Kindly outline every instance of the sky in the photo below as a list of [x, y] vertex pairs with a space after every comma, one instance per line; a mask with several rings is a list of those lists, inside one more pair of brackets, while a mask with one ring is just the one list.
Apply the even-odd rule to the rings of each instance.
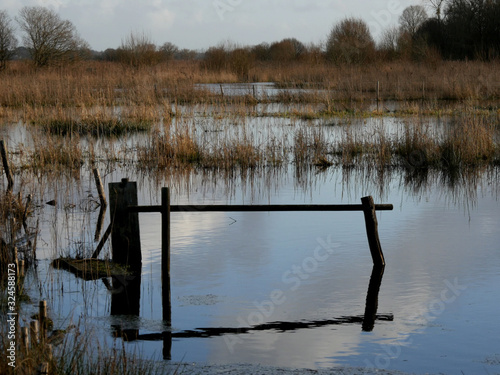
[[271, 0], [267, 1], [261, 0], [2, 0], [0, 10], [5, 10], [14, 19], [23, 6], [43, 6], [55, 10], [61, 18], [72, 22], [78, 30], [80, 36], [89, 43], [92, 49], [102, 51], [108, 48], [118, 48], [131, 33], [145, 35], [154, 43], [159, 46], [166, 42], [171, 42], [181, 48], [203, 50], [226, 42], [230, 42], [245, 46], [259, 44], [263, 42], [271, 43], [286, 38], [295, 38], [304, 43], [320, 43], [325, 41], [332, 27], [346, 17], [359, 17], [367, 22], [376, 41], [384, 29], [398, 24], [398, 18], [407, 6], [422, 4], [422, 0], [375, 0], [371, 1], [353, 0]]

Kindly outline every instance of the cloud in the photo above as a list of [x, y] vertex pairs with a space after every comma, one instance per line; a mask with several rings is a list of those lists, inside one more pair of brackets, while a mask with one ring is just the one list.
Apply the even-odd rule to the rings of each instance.
[[275, 0], [271, 2], [260, 0], [217, 0], [227, 6], [222, 20], [215, 6], [215, 0], [202, 1], [184, 0], [3, 0], [3, 7], [13, 18], [23, 6], [41, 5], [56, 10], [62, 18], [70, 20], [76, 27], [82, 38], [88, 41], [92, 48], [99, 50], [118, 47], [122, 39], [132, 32], [143, 32], [150, 35], [155, 43], [161, 44], [167, 41], [177, 44], [180, 48], [204, 49], [228, 39], [242, 45], [248, 45], [276, 41], [286, 38], [294, 37], [303, 42], [319, 42], [324, 39], [334, 24], [347, 16], [361, 17], [370, 24], [373, 33], [378, 34], [387, 24], [396, 22], [399, 14], [386, 15], [390, 4], [395, 3], [400, 4], [401, 11], [411, 0], [375, 0], [369, 3], [361, 0], [320, 0], [312, 2], [308, 0]]
[[174, 24], [175, 20], [175, 15], [171, 10], [167, 9], [158, 9], [149, 12], [148, 17], [151, 21], [149, 24], [153, 29], [158, 30], [167, 30], [171, 28]]

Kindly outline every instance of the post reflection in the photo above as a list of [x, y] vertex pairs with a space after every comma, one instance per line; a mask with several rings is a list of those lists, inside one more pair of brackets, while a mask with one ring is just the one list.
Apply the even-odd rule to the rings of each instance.
[[[111, 307], [110, 316], [125, 316], [140, 317], [140, 300], [141, 278], [141, 273], [136, 271], [132, 275], [124, 276], [113, 276], [112, 281], [112, 286], [107, 288], [111, 290]], [[139, 330], [134, 328], [132, 329], [127, 328], [123, 330], [121, 325], [112, 325], [113, 333], [114, 337], [120, 337], [126, 341], [136, 341], [139, 335]]]
[[[329, 319], [309, 321], [283, 322], [283, 321], [270, 322], [248, 327], [222, 327], [196, 328], [186, 331], [172, 332], [171, 298], [165, 298], [163, 302], [163, 331], [159, 333], [153, 333], [139, 334], [139, 330], [130, 329], [124, 330], [117, 326], [113, 327], [117, 337], [121, 337], [127, 341], [137, 340], [152, 341], [163, 341], [163, 359], [172, 360], [172, 339], [204, 338], [215, 337], [225, 335], [240, 335], [254, 332], [274, 330], [278, 332], [296, 331], [302, 329], [310, 329], [327, 326], [349, 324], [362, 324], [362, 331], [369, 332], [373, 330], [376, 321], [393, 321], [393, 314], [377, 314], [378, 306], [378, 298], [385, 267], [373, 266], [367, 293], [364, 315], [343, 316]], [[123, 289], [113, 295], [112, 302], [111, 314], [131, 315], [139, 316], [139, 302], [140, 276], [122, 285]], [[166, 295], [170, 296], [170, 277], [163, 279], [163, 287], [166, 291]], [[115, 285], [120, 285], [118, 279]]]
[[371, 332], [374, 328], [376, 317], [377, 319], [378, 301], [378, 297], [383, 276], [384, 272], [385, 266], [378, 266], [374, 265], [372, 270], [366, 300], [364, 317], [362, 325], [362, 330], [367, 332]]

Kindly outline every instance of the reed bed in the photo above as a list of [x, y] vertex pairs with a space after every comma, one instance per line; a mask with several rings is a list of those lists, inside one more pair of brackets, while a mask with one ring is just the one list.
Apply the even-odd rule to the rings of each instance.
[[[51, 68], [36, 70], [26, 63], [13, 62], [0, 77], [3, 89], [0, 93], [0, 107], [15, 108], [58, 106], [67, 107], [83, 106], [154, 105], [161, 103], [198, 103], [231, 102], [236, 99], [194, 87], [201, 83], [227, 83], [238, 82], [238, 77], [233, 73], [222, 70], [217, 72], [205, 69], [200, 61], [178, 61], [137, 69], [116, 63], [87, 61], [70, 67]], [[500, 71], [498, 62], [445, 62], [434, 65], [407, 62], [389, 63], [376, 62], [367, 66], [339, 66], [323, 63], [258, 64], [252, 67], [250, 76], [253, 82], [275, 82], [279, 87], [291, 89], [274, 98], [256, 98], [246, 95], [238, 101], [313, 102], [328, 102], [341, 100], [358, 101], [372, 100], [377, 97], [377, 81], [379, 85], [380, 100], [446, 100], [500, 99]], [[314, 92], [295, 92], [296, 88], [316, 90]]]
[[248, 135], [244, 135], [240, 138], [219, 139], [214, 145], [198, 139], [192, 130], [186, 128], [181, 130], [168, 129], [165, 134], [154, 133], [146, 146], [139, 147], [138, 154], [138, 165], [139, 169], [152, 170], [193, 168], [219, 170], [224, 171], [245, 170], [266, 167], [280, 167], [287, 158], [285, 145], [274, 138], [270, 143], [260, 146]]
[[84, 157], [82, 148], [78, 139], [69, 137], [65, 138], [54, 136], [49, 136], [35, 141], [32, 153], [30, 155], [30, 163], [25, 167], [38, 171], [71, 170], [79, 169], [84, 163]]
[[[110, 164], [124, 162], [137, 170], [146, 171], [207, 169], [224, 171], [266, 168], [279, 168], [291, 162], [298, 166], [350, 166], [367, 163], [380, 167], [421, 166], [437, 168], [457, 168], [499, 164], [499, 114], [483, 115], [472, 110], [444, 119], [442, 125], [430, 125], [425, 116], [410, 116], [401, 118], [396, 121], [403, 124], [397, 134], [386, 134], [384, 129], [358, 125], [354, 131], [349, 119], [332, 124], [322, 121], [276, 119], [275, 130], [263, 132], [258, 129], [248, 130], [244, 117], [227, 118], [223, 116], [222, 121], [193, 114], [184, 114], [173, 121], [169, 113], [136, 141], [122, 141], [118, 138], [94, 140], [82, 136], [85, 132], [81, 129], [74, 132], [58, 129], [55, 136], [49, 130], [34, 138], [33, 146], [19, 151], [21, 157], [21, 168], [36, 171], [79, 171], [85, 164], [89, 165], [97, 160]], [[100, 129], [97, 134], [110, 134]]]
[[150, 130], [154, 123], [160, 121], [160, 108], [143, 105], [142, 106], [98, 107], [87, 107], [83, 106], [71, 108], [64, 108], [60, 106], [50, 107], [43, 107], [28, 109], [24, 112], [24, 117], [26, 121], [42, 129], [49, 134], [55, 134], [64, 136], [69, 135], [91, 135], [96, 137], [107, 136], [118, 136]]
[[7, 190], [5, 193], [0, 195], [0, 277], [0, 281], [3, 285], [4, 280], [7, 276], [7, 264], [12, 263], [14, 255], [12, 245], [17, 238], [17, 234], [22, 228], [23, 220], [26, 210], [26, 206], [20, 194], [14, 194], [11, 190]]
[[500, 154], [498, 116], [479, 116], [472, 113], [463, 113], [462, 115], [451, 118], [448, 124], [443, 125], [442, 129], [436, 129], [423, 122], [421, 118], [413, 118], [406, 121], [403, 132], [394, 138], [381, 139], [373, 145], [377, 151], [375, 158], [378, 165], [383, 166], [397, 165], [412, 169], [430, 167], [445, 170], [474, 168], [489, 165], [498, 165]]
[[[133, 375], [174, 374], [178, 373], [178, 368], [173, 367], [169, 369], [157, 362], [145, 359], [138, 353], [127, 353], [123, 343], [121, 347], [114, 346], [110, 347], [101, 343], [95, 333], [80, 331], [80, 327], [70, 326], [64, 330], [49, 331], [45, 339], [34, 340], [30, 342], [28, 351], [21, 348], [16, 349], [16, 366], [15, 370], [8, 365], [7, 355], [3, 355], [0, 361], [0, 373], [5, 374], [37, 374], [42, 363], [46, 363], [50, 374], [59, 375], [67, 374], [84, 375], [99, 374], [118, 375]], [[7, 343], [7, 334], [2, 333], [0, 343], [2, 352], [6, 353]], [[21, 343], [20, 337], [16, 342]]]

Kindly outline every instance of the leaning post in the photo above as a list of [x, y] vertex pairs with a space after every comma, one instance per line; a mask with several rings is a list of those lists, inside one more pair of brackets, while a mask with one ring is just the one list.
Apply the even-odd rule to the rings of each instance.
[[112, 260], [117, 263], [130, 266], [131, 270], [135, 272], [141, 270], [142, 260], [140, 241], [139, 218], [137, 212], [129, 212], [128, 206], [137, 206], [138, 201], [137, 194], [137, 186], [136, 182], [129, 182], [128, 179], [122, 179], [121, 183], [109, 183], [109, 197], [111, 221]]
[[10, 168], [7, 152], [7, 148], [4, 140], [0, 140], [0, 152], [2, 160], [3, 166], [8, 182], [8, 189], [10, 190], [12, 187], [14, 183], [13, 177]]
[[374, 266], [385, 266], [385, 261], [380, 242], [378, 232], [378, 225], [375, 206], [372, 196], [362, 197], [361, 199], [365, 220], [368, 241], [373, 262]]
[[162, 250], [161, 267], [162, 271], [161, 275], [162, 279], [162, 297], [163, 319], [166, 322], [171, 322], [171, 305], [170, 270], [170, 195], [168, 186], [161, 189], [161, 212], [162, 216], [161, 220], [162, 230]]

